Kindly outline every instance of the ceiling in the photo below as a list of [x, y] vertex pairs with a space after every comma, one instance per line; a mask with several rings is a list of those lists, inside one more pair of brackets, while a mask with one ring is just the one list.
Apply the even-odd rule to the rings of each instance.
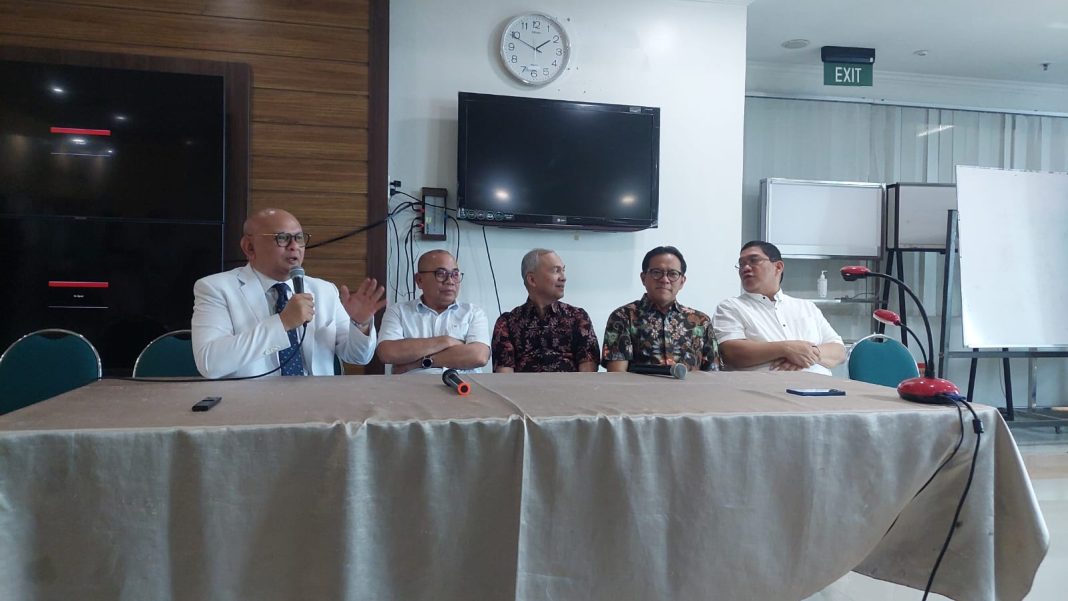
[[[748, 10], [747, 60], [792, 65], [820, 65], [820, 47], [825, 45], [866, 47], [876, 49], [875, 72], [897, 72], [1068, 85], [1068, 0], [1018, 0], [1014, 2], [993, 0], [754, 0]], [[801, 50], [787, 50], [780, 45], [785, 41], [798, 38], [807, 39], [812, 43]], [[926, 57], [913, 54], [918, 50], [928, 50]], [[1043, 70], [1042, 63], [1050, 63], [1048, 70]]]

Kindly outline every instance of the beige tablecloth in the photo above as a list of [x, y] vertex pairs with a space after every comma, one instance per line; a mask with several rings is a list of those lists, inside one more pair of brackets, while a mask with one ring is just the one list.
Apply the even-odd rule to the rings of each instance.
[[[0, 418], [0, 599], [159, 600], [697, 600], [795, 600], [810, 596], [851, 570], [922, 589], [947, 530], [967, 476], [974, 436], [967, 421], [962, 449], [922, 494], [916, 493], [953, 448], [961, 432], [956, 409], [901, 402], [891, 389], [805, 373], [691, 373], [686, 381], [626, 374], [471, 375], [472, 394], [458, 398], [434, 376], [291, 378], [242, 382], [152, 383], [104, 381]], [[996, 409], [976, 407], [986, 427], [971, 492], [934, 589], [959, 600], [1019, 600], [1026, 594], [1048, 546], [1048, 533], [1015, 445]], [[785, 387], [845, 388], [844, 397], [801, 397], [785, 394]], [[207, 413], [191, 413], [190, 406], [206, 395], [222, 395], [223, 402]]]

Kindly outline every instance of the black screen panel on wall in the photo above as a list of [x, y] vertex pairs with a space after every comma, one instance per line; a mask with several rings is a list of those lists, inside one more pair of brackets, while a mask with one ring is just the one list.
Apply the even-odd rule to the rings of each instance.
[[45, 217], [0, 217], [0, 226], [12, 248], [34, 249], [7, 263], [5, 278], [11, 293], [0, 295], [0, 350], [27, 332], [43, 328], [66, 328], [85, 335], [99, 350], [105, 370], [116, 371], [131, 367], [140, 350], [152, 339], [167, 331], [190, 328], [193, 301], [192, 286], [198, 278], [221, 270], [222, 224]]
[[505, 96], [461, 92], [458, 101], [458, 213], [461, 218], [484, 223], [508, 226], [583, 228], [626, 231], [657, 227], [658, 217], [660, 108]]
[[133, 219], [160, 219], [222, 222], [225, 214], [225, 100], [222, 76], [105, 68], [0, 60], [0, 215], [70, 216]]

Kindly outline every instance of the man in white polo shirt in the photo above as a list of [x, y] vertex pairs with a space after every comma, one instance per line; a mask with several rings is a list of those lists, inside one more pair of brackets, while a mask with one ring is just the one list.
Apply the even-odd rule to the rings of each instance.
[[463, 276], [452, 255], [444, 250], [432, 250], [419, 257], [415, 283], [422, 293], [419, 298], [391, 305], [386, 310], [381, 323], [377, 353], [379, 360], [392, 365], [392, 374], [433, 371], [439, 373], [447, 367], [463, 371], [479, 371], [490, 359], [490, 335], [487, 317], [481, 308], [472, 304], [456, 302]]
[[737, 268], [745, 292], [737, 297], [727, 299], [720, 303], [713, 317], [713, 326], [723, 362], [728, 369], [743, 370], [802, 370], [830, 375], [830, 369], [845, 360], [845, 349], [841, 338], [833, 329], [813, 302], [788, 296], [780, 288], [784, 265], [779, 250], [772, 244], [761, 241], [750, 241], [741, 250]]

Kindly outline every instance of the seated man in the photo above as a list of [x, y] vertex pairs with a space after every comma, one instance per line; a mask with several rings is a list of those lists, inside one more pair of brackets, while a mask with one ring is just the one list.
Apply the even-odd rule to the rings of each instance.
[[415, 283], [422, 293], [419, 298], [391, 305], [387, 308], [382, 321], [378, 357], [383, 363], [392, 364], [392, 373], [423, 372], [434, 370], [438, 373], [447, 368], [465, 371], [478, 371], [490, 360], [488, 322], [483, 310], [473, 304], [456, 302], [463, 276], [451, 254], [443, 250], [432, 250], [419, 257]]
[[608, 371], [626, 371], [630, 363], [649, 365], [685, 364], [689, 370], [716, 370], [718, 364], [717, 351], [709, 317], [701, 312], [682, 305], [675, 300], [686, 281], [686, 263], [680, 251], [672, 246], [660, 246], [649, 251], [643, 259], [640, 279], [647, 292], [642, 298], [617, 309], [610, 315], [606, 327], [602, 361]]
[[[353, 294], [343, 285], [339, 291], [332, 283], [312, 277], [303, 277], [304, 293], [292, 295], [293, 285], [289, 276], [290, 268], [302, 265], [308, 237], [295, 217], [283, 209], [262, 209], [246, 219], [241, 247], [249, 262], [246, 266], [202, 278], [195, 283], [192, 323], [192, 346], [197, 369], [207, 378], [251, 376], [265, 373], [282, 366], [280, 375], [334, 375], [334, 355], [346, 362], [363, 365], [371, 361], [376, 341], [373, 315], [385, 305], [384, 288], [373, 279], [366, 279]], [[295, 352], [302, 335], [304, 339], [299, 353]]]
[[713, 324], [725, 367], [740, 370], [803, 370], [830, 375], [830, 368], [839, 364], [845, 359], [845, 349], [840, 336], [834, 331], [818, 308], [810, 301], [791, 297], [782, 292], [780, 287], [784, 266], [779, 250], [772, 244], [761, 241], [751, 241], [742, 247], [737, 267], [744, 291], [739, 297], [727, 299], [720, 303], [714, 315]]
[[599, 345], [588, 314], [583, 309], [561, 302], [566, 281], [565, 266], [555, 251], [539, 248], [527, 252], [521, 262], [521, 274], [529, 296], [526, 303], [499, 317], [493, 330], [492, 351], [495, 372], [553, 372], [596, 371], [599, 352]]

